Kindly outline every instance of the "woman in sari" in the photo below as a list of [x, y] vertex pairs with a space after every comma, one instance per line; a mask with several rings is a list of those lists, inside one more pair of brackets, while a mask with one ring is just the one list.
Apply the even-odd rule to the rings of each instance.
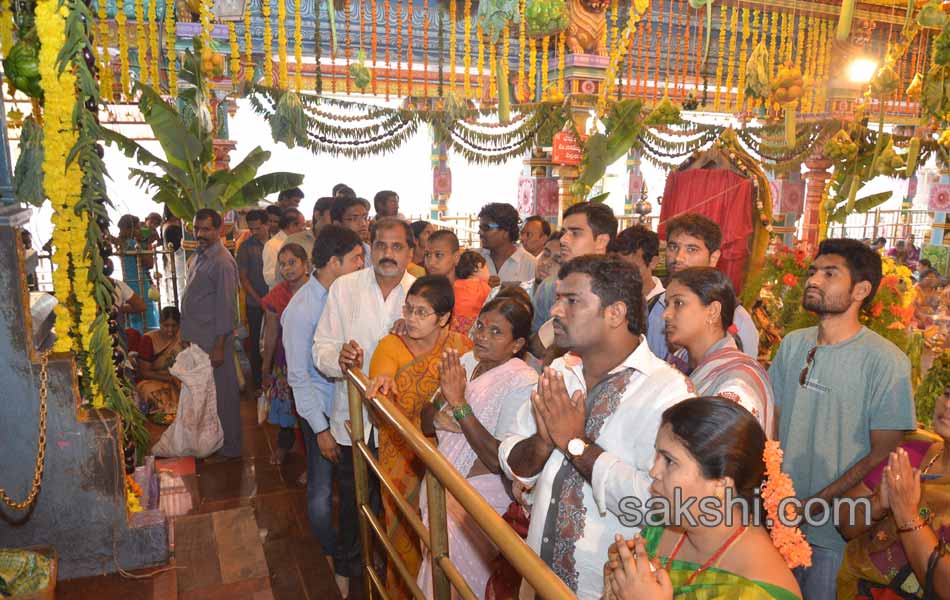
[[[520, 408], [528, 401], [538, 379], [537, 372], [522, 360], [531, 330], [532, 314], [531, 304], [510, 298], [500, 298], [487, 303], [478, 316], [473, 334], [474, 350], [460, 357], [457, 351], [446, 352], [441, 365], [441, 395], [422, 411], [423, 433], [438, 435], [439, 451], [488, 503], [502, 516], [512, 503], [498, 463], [498, 448]], [[476, 596], [483, 599], [498, 550], [471, 517], [450, 495], [446, 501], [449, 554]], [[433, 597], [431, 560], [426, 552], [417, 583], [429, 599]], [[421, 503], [423, 518], [427, 523], [427, 502]]]
[[282, 340], [281, 316], [293, 296], [307, 281], [310, 274], [309, 261], [305, 250], [297, 243], [289, 243], [281, 248], [278, 254], [278, 266], [283, 280], [260, 300], [265, 313], [264, 339], [262, 357], [262, 388], [267, 395], [270, 403], [268, 422], [280, 427], [277, 439], [277, 449], [271, 460], [272, 464], [282, 464], [295, 443], [297, 422], [294, 409], [292, 391], [287, 380], [287, 363]]
[[[666, 527], [646, 526], [634, 540], [625, 541], [620, 535], [608, 552], [608, 561], [605, 567], [605, 600], [699, 599], [708, 600], [794, 600], [801, 597], [796, 580], [764, 527], [752, 525], [740, 506], [724, 500], [728, 488], [732, 498], [743, 499], [752, 507], [756, 488], [762, 484], [765, 472], [764, 452], [766, 438], [757, 420], [745, 409], [730, 400], [706, 397], [685, 400], [664, 411], [656, 440], [656, 459], [651, 471], [653, 495], [665, 499], [671, 507], [678, 491], [681, 496], [679, 507], [692, 500], [719, 498], [721, 502], [707, 504], [702, 513], [696, 501], [689, 510], [693, 518], [682, 518]], [[728, 521], [722, 508], [730, 508], [735, 512]], [[711, 526], [703, 521], [713, 515], [716, 523]]]
[[[402, 335], [389, 334], [380, 341], [372, 357], [369, 369], [371, 382], [368, 394], [393, 392], [393, 401], [416, 426], [420, 427], [420, 414], [424, 406], [431, 401], [440, 384], [439, 371], [443, 354], [450, 349], [465, 353], [471, 346], [469, 339], [448, 329], [454, 303], [452, 284], [444, 276], [425, 276], [416, 280], [409, 289], [403, 309], [406, 333]], [[379, 428], [379, 464], [398, 492], [414, 507], [418, 502], [420, 485], [424, 474], [424, 467], [400, 435], [390, 427], [384, 425]], [[412, 576], [418, 573], [421, 561], [419, 540], [401, 518], [397, 507], [389, 495], [383, 494], [384, 520], [389, 538]], [[410, 594], [390, 560], [386, 584], [389, 598], [408, 598]]]
[[770, 439], [776, 435], [773, 392], [767, 373], [757, 361], [739, 349], [736, 340], [729, 331], [737, 304], [737, 300], [730, 281], [721, 271], [710, 267], [693, 267], [673, 274], [666, 288], [667, 303], [663, 316], [666, 323], [666, 335], [669, 345], [681, 347], [673, 357], [685, 365], [683, 369], [693, 383], [699, 396], [719, 396], [739, 403], [757, 418]]
[[162, 309], [160, 317], [160, 328], [145, 334], [139, 343], [138, 370], [140, 379], [136, 387], [138, 394], [147, 404], [150, 417], [160, 424], [170, 423], [177, 413], [180, 390], [180, 382], [168, 372], [177, 356], [184, 348], [180, 335], [180, 313], [177, 307], [169, 306]]
[[849, 541], [838, 577], [838, 598], [926, 598], [925, 587], [930, 572], [932, 598], [950, 598], [950, 562], [945, 555], [950, 536], [950, 454], [944, 451], [950, 435], [950, 393], [946, 392], [935, 402], [933, 425], [935, 435], [922, 431], [907, 434], [902, 444], [864, 478], [862, 482], [846, 494], [852, 498], [869, 498], [871, 511], [868, 519], [861, 504], [857, 504], [854, 515], [843, 502], [839, 507], [839, 530]]

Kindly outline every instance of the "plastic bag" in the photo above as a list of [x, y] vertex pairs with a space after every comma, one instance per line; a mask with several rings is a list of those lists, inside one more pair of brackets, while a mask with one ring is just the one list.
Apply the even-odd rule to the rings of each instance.
[[217, 411], [216, 390], [212, 366], [208, 355], [197, 344], [192, 344], [180, 353], [168, 371], [182, 383], [176, 418], [153, 447], [151, 453], [157, 456], [169, 457], [192, 456], [205, 459], [223, 446], [223, 433]]
[[569, 23], [568, 11], [565, 0], [528, 0], [526, 7], [526, 35], [532, 38], [540, 38], [558, 34], [567, 28]]

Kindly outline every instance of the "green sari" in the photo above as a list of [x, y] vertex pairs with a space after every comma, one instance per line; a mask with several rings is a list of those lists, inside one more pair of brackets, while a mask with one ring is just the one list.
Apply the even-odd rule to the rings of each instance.
[[[686, 581], [701, 565], [681, 560], [673, 560], [671, 564], [666, 565], [674, 589], [674, 598], [694, 600], [799, 600], [798, 596], [789, 590], [764, 582], [754, 581], [714, 567], [710, 567], [698, 575], [691, 584], [686, 585]], [[664, 531], [663, 527], [646, 526], [641, 533], [645, 540], [648, 554], [652, 557], [656, 556], [659, 543]], [[669, 561], [664, 557], [659, 561], [664, 564]]]

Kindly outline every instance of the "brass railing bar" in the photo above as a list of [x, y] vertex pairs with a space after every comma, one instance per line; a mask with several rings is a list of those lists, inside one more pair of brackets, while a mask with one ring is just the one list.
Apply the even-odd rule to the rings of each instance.
[[364, 442], [358, 442], [359, 449], [367, 463], [379, 479], [381, 484], [393, 499], [402, 514], [410, 523], [416, 534], [425, 545], [429, 548], [428, 531], [416, 511], [383, 475], [379, 465], [369, 448]]
[[478, 598], [471, 589], [468, 583], [448, 556], [440, 556], [437, 563], [453, 586], [464, 600], [478, 600]]
[[368, 523], [382, 544], [388, 557], [388, 564], [394, 566], [396, 571], [403, 580], [416, 600], [427, 600], [418, 585], [415, 578], [409, 573], [408, 569], [399, 557], [398, 552], [389, 539], [380, 522], [369, 506], [365, 505], [360, 507], [366, 522]]
[[[451, 494], [495, 544], [512, 565], [534, 589], [538, 595], [548, 600], [574, 598], [573, 593], [525, 543], [484, 499], [474, 491], [468, 483], [390, 400], [382, 396], [375, 396], [366, 402], [377, 411], [377, 417], [386, 420], [409, 444], [428, 470]], [[346, 374], [349, 381], [364, 395], [367, 388], [368, 379], [360, 369], [349, 369]], [[351, 397], [350, 416], [361, 422], [362, 414], [357, 396], [355, 405]]]
[[[449, 544], [447, 528], [447, 519], [445, 491], [441, 484], [431, 471], [427, 471], [425, 477], [429, 519], [430, 548], [431, 554], [435, 559], [440, 559], [449, 555]], [[433, 560], [432, 581], [434, 598], [438, 600], [451, 600], [451, 588], [449, 579], [442, 567], [442, 560]]]
[[389, 600], [388, 594], [386, 593], [385, 588], [376, 571], [374, 567], [370, 567], [365, 570], [369, 576], [369, 578], [379, 594], [382, 600]]
[[[358, 508], [363, 509], [369, 505], [369, 484], [367, 471], [361, 455], [355, 444], [352, 449], [353, 455], [356, 504]], [[347, 384], [350, 415], [358, 415], [357, 419], [351, 417], [350, 428], [351, 444], [354, 440], [361, 441], [365, 439], [362, 415], [362, 398], [363, 390], [358, 390], [352, 385]], [[368, 527], [365, 519], [358, 519], [359, 523], [361, 543], [361, 551], [364, 567], [369, 567], [372, 563], [371, 539]], [[368, 578], [365, 578], [366, 596], [367, 600], [373, 600], [372, 585]]]

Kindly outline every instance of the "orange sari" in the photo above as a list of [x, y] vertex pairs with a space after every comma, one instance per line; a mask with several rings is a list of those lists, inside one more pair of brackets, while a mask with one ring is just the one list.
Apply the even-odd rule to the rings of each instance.
[[[446, 330], [430, 353], [415, 357], [400, 337], [392, 334], [383, 338], [375, 350], [370, 364], [369, 377], [387, 375], [392, 377], [395, 391], [395, 403], [418, 428], [422, 409], [432, 398], [439, 387], [439, 368], [443, 351], [454, 349], [463, 354], [471, 348], [471, 341], [465, 336]], [[419, 504], [419, 490], [425, 469], [408, 445], [391, 427], [381, 426], [379, 430], [379, 464], [395, 487], [413, 507]], [[420, 541], [411, 529], [405, 525], [394, 502], [388, 494], [383, 493], [384, 521], [389, 538], [412, 577], [416, 577], [421, 565]], [[410, 598], [411, 594], [390, 561], [387, 567], [386, 589], [390, 598]]]

